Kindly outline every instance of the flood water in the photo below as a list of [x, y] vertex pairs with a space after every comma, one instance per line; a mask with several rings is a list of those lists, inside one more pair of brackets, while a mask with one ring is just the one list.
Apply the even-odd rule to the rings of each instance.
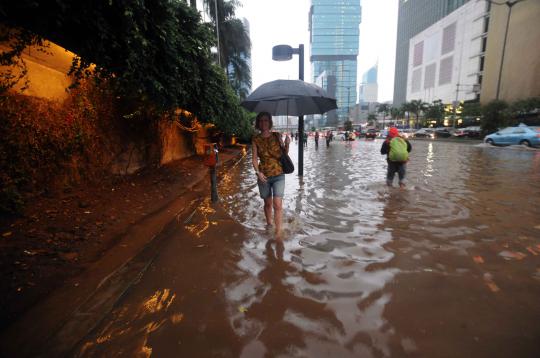
[[[264, 215], [249, 155], [226, 172], [220, 183], [221, 208], [203, 203], [190, 222], [170, 230], [171, 241], [146, 274], [100, 327], [78, 348], [78, 356], [309, 357], [540, 357], [540, 150], [513, 147], [501, 148], [454, 142], [415, 141], [408, 166], [407, 190], [385, 186], [386, 160], [380, 153], [381, 140], [349, 142], [334, 141], [328, 150], [323, 143], [316, 151], [311, 140], [305, 154], [304, 178], [287, 174], [284, 204], [285, 244], [275, 243], [272, 232], [265, 229]], [[295, 162], [297, 149], [293, 142], [290, 153]]]

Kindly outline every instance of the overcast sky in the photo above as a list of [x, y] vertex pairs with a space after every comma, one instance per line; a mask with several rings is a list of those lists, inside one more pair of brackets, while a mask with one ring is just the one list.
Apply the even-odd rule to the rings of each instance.
[[[278, 79], [298, 79], [298, 59], [296, 54], [291, 61], [281, 62], [273, 61], [271, 57], [273, 46], [280, 44], [287, 44], [297, 48], [300, 43], [305, 45], [305, 80], [310, 81], [311, 77], [308, 19], [310, 0], [239, 0], [243, 4], [236, 12], [238, 18], [246, 17], [250, 24], [250, 32], [252, 43], [252, 70], [253, 90], [262, 83]], [[394, 74], [398, 0], [361, 0], [362, 12], [362, 19], [360, 27], [360, 47], [358, 59], [358, 82], [361, 82], [361, 75], [379, 60], [379, 101], [387, 101], [393, 98], [393, 82]]]

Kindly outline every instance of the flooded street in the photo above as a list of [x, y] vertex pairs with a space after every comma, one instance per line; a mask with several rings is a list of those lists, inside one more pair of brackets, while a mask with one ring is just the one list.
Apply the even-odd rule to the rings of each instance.
[[[311, 140], [305, 154], [304, 178], [287, 174], [284, 207], [285, 245], [277, 244], [266, 230], [263, 211], [249, 155], [226, 172], [219, 185], [222, 208], [203, 203], [188, 222], [180, 222], [166, 230], [170, 240], [146, 273], [89, 339], [79, 345], [76, 356], [239, 357], [540, 357], [540, 150], [515, 147], [502, 148], [455, 142], [412, 141], [413, 149], [408, 167], [407, 190], [385, 186], [386, 160], [379, 152], [382, 141], [333, 142], [328, 150], [323, 144], [316, 151]], [[293, 144], [289, 153], [296, 163], [297, 147]]]

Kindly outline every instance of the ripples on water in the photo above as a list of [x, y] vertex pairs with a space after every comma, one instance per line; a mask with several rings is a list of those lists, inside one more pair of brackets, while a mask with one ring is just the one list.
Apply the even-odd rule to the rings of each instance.
[[[407, 171], [408, 187], [405, 191], [385, 187], [386, 161], [380, 153], [381, 140], [351, 142], [333, 142], [328, 150], [323, 144], [317, 151], [311, 142], [305, 153], [303, 178], [287, 174], [284, 203], [285, 245], [280, 247], [265, 230], [264, 214], [249, 156], [226, 175], [220, 185], [220, 195], [230, 215], [254, 233], [237, 256], [237, 280], [224, 289], [230, 305], [230, 321], [238, 335], [249, 338], [242, 354], [247, 357], [264, 353], [307, 356], [388, 356], [415, 352], [420, 339], [394, 316], [392, 307], [401, 307], [393, 296], [400, 296], [407, 287], [397, 286], [404, 274], [438, 275], [457, 278], [475, 277], [481, 289], [468, 295], [484, 295], [495, 281], [477, 268], [471, 257], [480, 253], [488, 260], [504, 249], [521, 251], [540, 243], [540, 219], [538, 201], [540, 190], [540, 152], [445, 142], [413, 141], [413, 150]], [[533, 264], [521, 273], [528, 282], [537, 282], [539, 268]], [[251, 313], [248, 320], [237, 306], [246, 307]], [[292, 144], [290, 154], [296, 162], [297, 148]], [[523, 240], [518, 244], [508, 242], [519, 237]], [[431, 303], [413, 301], [419, 305]]]

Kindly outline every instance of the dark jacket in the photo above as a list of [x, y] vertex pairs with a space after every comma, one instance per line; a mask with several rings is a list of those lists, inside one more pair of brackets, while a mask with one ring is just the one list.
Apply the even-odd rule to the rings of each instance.
[[[386, 154], [387, 155], [387, 159], [389, 162], [388, 155], [389, 157], [390, 147], [390, 140], [393, 138], [388, 137], [387, 138], [383, 143], [381, 149], [381, 154], [384, 155]], [[412, 147], [409, 141], [406, 139], [402, 137], [400, 138], [404, 139], [407, 144], [407, 151], [411, 153]]]

